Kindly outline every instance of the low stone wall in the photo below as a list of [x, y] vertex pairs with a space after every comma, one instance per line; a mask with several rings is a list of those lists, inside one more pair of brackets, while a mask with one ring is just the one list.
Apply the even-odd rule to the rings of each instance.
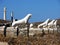
[[[13, 27], [8, 27], [6, 30], [6, 36], [8, 36], [8, 35], [12, 37], [17, 36], [17, 29]], [[42, 30], [43, 29], [33, 28], [35, 29], [31, 28], [33, 29], [29, 29], [29, 35], [35, 35], [33, 34], [43, 33]], [[26, 29], [22, 28], [22, 29], [19, 28], [18, 36], [19, 35], [23, 35], [27, 34], [27, 27]], [[45, 33], [54, 33], [52, 32], [57, 33], [57, 30], [53, 29], [55, 30], [51, 29], [53, 30], [44, 30]], [[3, 34], [4, 36], [4, 28], [2, 27], [0, 27], [0, 34]], [[58, 32], [60, 32], [60, 29], [58, 29]]]

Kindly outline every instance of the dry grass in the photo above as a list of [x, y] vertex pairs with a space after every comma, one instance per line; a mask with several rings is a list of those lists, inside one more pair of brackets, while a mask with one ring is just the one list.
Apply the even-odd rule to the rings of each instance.
[[38, 35], [35, 34], [34, 36], [30, 36], [28, 40], [28, 37], [27, 36], [23, 36], [19, 35], [17, 38], [6, 36], [8, 37], [4, 37], [1, 33], [0, 36], [0, 42], [7, 42], [11, 45], [11, 44], [14, 45], [60, 45], [60, 33], [56, 34], [43, 34], [45, 35], [41, 34], [36, 34]]

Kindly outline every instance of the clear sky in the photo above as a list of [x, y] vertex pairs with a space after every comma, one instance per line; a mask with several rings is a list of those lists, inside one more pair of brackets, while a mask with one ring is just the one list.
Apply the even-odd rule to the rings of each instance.
[[35, 22], [44, 21], [48, 18], [53, 19], [59, 19], [60, 17], [60, 0], [0, 0], [0, 19], [3, 19], [3, 8], [6, 7], [7, 9], [7, 20], [10, 20], [10, 14], [12, 10], [14, 13], [14, 18], [17, 19], [21, 19], [27, 15], [29, 13], [33, 14], [32, 15], [31, 20], [30, 18], [30, 22]]

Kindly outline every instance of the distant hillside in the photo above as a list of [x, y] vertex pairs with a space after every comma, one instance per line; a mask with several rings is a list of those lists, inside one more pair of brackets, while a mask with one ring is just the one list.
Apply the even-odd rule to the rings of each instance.
[[56, 19], [59, 21], [57, 21], [57, 25], [59, 25], [60, 27], [60, 19]]
[[0, 19], [0, 23], [7, 23], [11, 21], [5, 20]]
[[[32, 27], [38, 27], [36, 26], [40, 24], [44, 22], [34, 22], [31, 24], [35, 25]], [[56, 19], [57, 21], [57, 25], [59, 25], [60, 27], [60, 19]], [[51, 21], [50, 19], [49, 23]]]
[[[38, 26], [40, 24], [44, 22], [34, 22], [32, 23], [34, 28]], [[4, 23], [8, 23], [12, 21], [4, 20], [0, 19], [0, 25]], [[23, 23], [18, 26], [20, 27], [23, 28], [21, 27], [26, 27], [26, 24], [23, 24]], [[60, 26], [60, 19], [55, 19], [59, 21], [56, 22], [58, 23], [56, 24]], [[49, 23], [51, 21], [50, 19]], [[29, 24], [31, 24], [30, 22]]]
[[12, 21], [4, 20], [0, 19], [0, 26], [10, 23]]

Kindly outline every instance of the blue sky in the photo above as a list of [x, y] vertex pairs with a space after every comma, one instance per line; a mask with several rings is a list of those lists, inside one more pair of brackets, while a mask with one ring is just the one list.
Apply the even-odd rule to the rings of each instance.
[[60, 0], [0, 0], [0, 19], [3, 19], [3, 8], [6, 7], [7, 9], [7, 20], [10, 20], [10, 14], [12, 10], [14, 13], [14, 18], [17, 19], [21, 19], [27, 15], [29, 13], [33, 14], [32, 15], [31, 19], [28, 21], [33, 22], [45, 21], [47, 18], [54, 19], [59, 19], [60, 17]]

